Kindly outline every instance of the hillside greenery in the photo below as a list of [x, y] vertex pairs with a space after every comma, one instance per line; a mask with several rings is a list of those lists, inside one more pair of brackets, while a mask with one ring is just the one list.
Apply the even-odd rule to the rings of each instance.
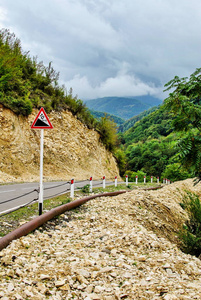
[[181, 249], [186, 253], [200, 257], [201, 251], [201, 203], [199, 197], [197, 194], [186, 191], [186, 193], [183, 197], [183, 201], [180, 204], [183, 209], [185, 209], [188, 215], [188, 219], [183, 226], [178, 235], [180, 239], [181, 243]]
[[15, 34], [6, 29], [0, 30], [0, 103], [14, 112], [19, 115], [27, 116], [31, 113], [33, 108], [40, 109], [42, 106], [48, 114], [52, 110], [56, 111], [69, 110], [82, 122], [89, 128], [93, 128], [100, 133], [101, 140], [109, 150], [114, 152], [116, 141], [116, 128], [112, 120], [108, 117], [104, 117], [99, 120], [95, 119], [86, 106], [77, 96], [73, 96], [73, 91], [71, 87], [68, 92], [65, 86], [59, 86], [59, 73], [54, 70], [51, 61], [48, 66], [44, 66], [43, 62], [38, 62], [36, 57], [32, 58], [28, 52], [23, 52], [20, 40], [15, 35]]
[[[71, 87], [67, 92], [66, 86], [59, 86], [59, 73], [54, 70], [51, 61], [47, 67], [42, 62], [38, 62], [36, 57], [31, 57], [29, 53], [22, 50], [21, 43], [19, 39], [7, 29], [1, 29], [0, 34], [0, 103], [17, 114], [27, 117], [31, 113], [33, 108], [39, 109], [43, 106], [46, 112], [68, 110], [89, 128], [94, 129], [98, 132], [103, 143], [115, 156], [119, 166], [121, 175], [129, 174], [132, 179], [137, 174], [158, 176], [171, 179], [172, 181], [195, 176], [201, 178], [201, 69], [197, 69], [189, 78], [181, 78], [177, 76], [165, 85], [166, 90], [170, 91], [169, 97], [160, 106], [152, 108], [140, 115], [131, 119], [119, 128], [119, 133], [117, 139], [117, 126], [115, 122], [119, 124], [121, 120], [105, 114], [94, 117], [84, 103], [74, 95]], [[150, 106], [151, 96], [139, 98], [145, 102], [132, 98], [110, 97], [99, 99], [96, 105], [108, 106], [111, 113], [118, 110], [122, 117], [127, 110], [133, 116], [157, 104], [158, 98]], [[86, 103], [92, 103], [92, 99]]]
[[129, 119], [123, 123], [119, 123], [118, 132], [124, 132], [126, 131], [135, 125], [135, 123], [139, 121], [143, 118], [148, 115], [152, 112], [154, 112], [157, 108], [158, 110], [158, 106], [154, 106], [154, 107], [147, 109], [149, 110], [144, 111], [138, 115], [133, 117]]
[[101, 112], [99, 111], [89, 110], [92, 115], [97, 119], [99, 119], [105, 116], [105, 115], [109, 117], [118, 127], [119, 129], [119, 126], [125, 123], [125, 120], [112, 114]]
[[127, 131], [119, 133], [119, 141], [120, 147], [125, 153], [125, 161], [123, 173], [128, 174], [131, 178], [135, 178], [136, 172], [143, 172], [144, 175], [152, 175], [168, 178], [173, 181], [196, 176], [201, 179], [201, 74], [201, 69], [197, 69], [189, 78], [182, 78], [176, 77], [165, 85], [166, 89], [172, 91], [162, 105], [158, 107], [155, 111], [151, 112], [146, 116], [140, 119], [130, 128]]
[[167, 91], [171, 91], [168, 98], [165, 101], [165, 108], [169, 111], [175, 115], [172, 125], [175, 132], [183, 133], [177, 144], [178, 156], [181, 164], [194, 174], [201, 179], [201, 68], [197, 68], [195, 72], [188, 77], [180, 78], [177, 76], [172, 80], [168, 82], [165, 86]]

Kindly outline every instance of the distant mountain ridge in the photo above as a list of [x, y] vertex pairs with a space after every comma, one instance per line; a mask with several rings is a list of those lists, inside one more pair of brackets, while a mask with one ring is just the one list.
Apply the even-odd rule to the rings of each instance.
[[96, 118], [98, 119], [105, 116], [105, 115], [115, 122], [117, 125], [118, 126], [123, 125], [125, 122], [125, 120], [121, 118], [114, 115], [108, 113], [102, 112], [91, 110], [89, 110], [92, 115]]
[[111, 114], [112, 114], [121, 118], [127, 120], [154, 106], [156, 106], [162, 103], [163, 102], [159, 99], [149, 95], [145, 95], [147, 96], [127, 97], [106, 97], [94, 99], [86, 101], [85, 102], [86, 106], [91, 110], [93, 110], [101, 112], [105, 112]]

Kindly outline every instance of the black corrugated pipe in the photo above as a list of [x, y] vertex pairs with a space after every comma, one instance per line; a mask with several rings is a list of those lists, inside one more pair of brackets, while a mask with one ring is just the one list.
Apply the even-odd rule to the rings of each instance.
[[59, 215], [65, 212], [81, 205], [90, 200], [94, 199], [98, 197], [115, 196], [124, 193], [126, 193], [125, 189], [124, 191], [108, 192], [109, 193], [98, 194], [80, 199], [71, 202], [55, 208], [47, 212], [24, 224], [20, 227], [9, 233], [0, 239], [0, 251], [9, 245], [10, 242], [23, 236], [28, 234], [29, 233], [42, 225], [46, 222]]

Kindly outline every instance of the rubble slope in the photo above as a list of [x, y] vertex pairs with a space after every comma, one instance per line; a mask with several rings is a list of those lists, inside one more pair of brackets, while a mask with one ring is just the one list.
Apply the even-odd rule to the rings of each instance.
[[14, 241], [5, 249], [0, 252], [0, 296], [1, 300], [12, 299], [33, 299], [37, 300], [52, 299], [56, 300], [67, 299], [101, 300], [130, 299], [150, 299], [154, 300], [163, 299], [167, 300], [182, 299], [201, 299], [201, 261], [197, 258], [183, 253], [176, 245], [176, 232], [188, 216], [179, 204], [186, 190], [200, 194], [201, 182], [195, 187], [192, 178], [163, 187], [161, 190], [150, 191], [136, 190], [119, 196], [95, 199], [71, 212], [67, 212], [59, 219], [51, 221], [40, 230]]

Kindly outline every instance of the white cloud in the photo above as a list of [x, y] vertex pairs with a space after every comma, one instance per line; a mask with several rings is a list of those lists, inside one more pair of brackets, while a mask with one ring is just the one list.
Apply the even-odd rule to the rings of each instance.
[[154, 95], [158, 95], [161, 93], [161, 89], [155, 87], [152, 83], [148, 84], [144, 83], [138, 78], [132, 75], [130, 75], [120, 71], [116, 77], [111, 77], [102, 82], [98, 85], [92, 86], [90, 82], [86, 76], [81, 77], [80, 75], [76, 75], [73, 79], [64, 83], [68, 88], [73, 87], [74, 92], [80, 97], [81, 94], [83, 99], [91, 99], [99, 97], [119, 95], [117, 96], [133, 96], [133, 95], [137, 96], [149, 94]]

